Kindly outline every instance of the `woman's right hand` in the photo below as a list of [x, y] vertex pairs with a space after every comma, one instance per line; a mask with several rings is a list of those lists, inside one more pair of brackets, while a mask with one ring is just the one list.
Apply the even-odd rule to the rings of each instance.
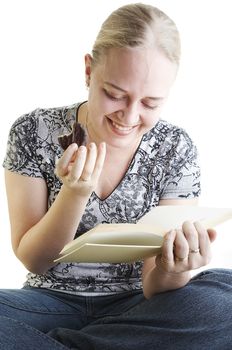
[[44, 273], [54, 265], [54, 260], [58, 257], [61, 250], [65, 245], [74, 239], [76, 231], [86, 207], [87, 202], [99, 179], [103, 167], [106, 151], [106, 145], [102, 142], [97, 148], [94, 143], [90, 143], [87, 147], [83, 146], [78, 147], [75, 143], [69, 146], [57, 163], [55, 171], [57, 175], [63, 183], [62, 187], [51, 206], [47, 209], [48, 198], [47, 185], [44, 179], [24, 176], [6, 170], [6, 183], [10, 214], [13, 250], [18, 258], [29, 271], [38, 274]]
[[106, 153], [106, 144], [103, 142], [97, 147], [95, 143], [91, 143], [86, 146], [81, 146], [78, 148], [77, 144], [73, 143], [67, 148], [61, 158], [57, 161], [55, 172], [58, 177], [62, 182], [64, 186], [74, 191], [79, 195], [83, 196], [90, 195], [95, 188], [99, 179], [101, 172], [102, 171]]

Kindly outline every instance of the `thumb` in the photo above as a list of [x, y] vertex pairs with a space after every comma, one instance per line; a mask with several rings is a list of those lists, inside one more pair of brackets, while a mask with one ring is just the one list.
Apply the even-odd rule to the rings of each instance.
[[209, 229], [207, 230], [209, 238], [212, 244], [213, 241], [214, 242], [217, 236], [217, 232], [213, 229]]

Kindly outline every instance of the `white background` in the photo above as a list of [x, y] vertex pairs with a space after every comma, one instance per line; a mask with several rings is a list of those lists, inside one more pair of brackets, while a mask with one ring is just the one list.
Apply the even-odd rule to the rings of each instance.
[[[111, 1], [106, 0], [90, 1], [64, 0], [2, 0], [0, 4], [0, 33], [1, 37], [0, 74], [1, 140], [0, 155], [1, 163], [4, 157], [7, 137], [11, 124], [17, 117], [38, 107], [51, 107], [67, 105], [84, 100], [87, 96], [84, 79], [84, 54], [91, 51], [92, 44], [103, 20], [116, 8], [129, 2], [117, 0]], [[179, 27], [182, 39], [182, 60], [178, 77], [166, 108], [163, 113], [164, 118], [185, 128], [196, 143], [201, 155], [202, 177], [202, 194], [200, 204], [205, 206], [232, 207], [231, 199], [232, 195], [231, 177], [232, 173], [232, 143], [231, 120], [232, 113], [231, 100], [232, 64], [231, 42], [232, 24], [230, 6], [230, 0], [163, 0], [151, 1], [146, 2], [159, 7], [172, 17]], [[3, 171], [1, 171], [0, 182], [1, 209], [0, 228], [0, 287], [5, 288], [21, 287], [26, 271], [13, 255], [10, 244], [10, 232], [5, 193]], [[214, 256], [210, 266], [223, 267], [232, 267], [232, 220], [218, 227], [218, 238], [213, 247]]]

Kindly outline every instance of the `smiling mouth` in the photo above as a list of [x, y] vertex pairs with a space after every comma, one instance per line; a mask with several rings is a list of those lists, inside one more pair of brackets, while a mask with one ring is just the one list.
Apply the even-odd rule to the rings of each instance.
[[113, 127], [115, 129], [122, 132], [129, 132], [133, 129], [135, 128], [135, 124], [134, 126], [126, 126], [119, 124], [116, 122], [107, 117], [107, 119], [109, 122]]
[[129, 131], [133, 129], [133, 127], [129, 126], [123, 126], [119, 124], [115, 123], [117, 122], [112, 121], [112, 125], [117, 129], [121, 131]]

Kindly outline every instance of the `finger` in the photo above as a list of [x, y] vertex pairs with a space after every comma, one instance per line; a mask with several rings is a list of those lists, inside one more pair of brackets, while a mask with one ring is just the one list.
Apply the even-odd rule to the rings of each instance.
[[73, 143], [66, 149], [61, 158], [57, 161], [56, 165], [56, 169], [55, 171], [57, 175], [61, 177], [65, 176], [68, 172], [68, 167], [70, 163], [73, 159], [74, 158], [78, 148], [77, 144]]
[[182, 229], [189, 246], [189, 251], [194, 250], [194, 251], [199, 249], [199, 244], [198, 233], [196, 229], [196, 228], [193, 223], [189, 221], [185, 221], [182, 226]]
[[177, 261], [182, 261], [187, 259], [189, 254], [189, 245], [187, 240], [182, 230], [178, 229], [177, 231], [176, 229], [176, 236], [174, 244], [174, 255]]
[[70, 182], [74, 182], [78, 180], [81, 176], [85, 163], [86, 160], [87, 150], [85, 146], [80, 146], [78, 149], [77, 153], [76, 158], [70, 171], [66, 178], [67, 181]]
[[105, 141], [98, 146], [97, 160], [96, 158], [95, 166], [93, 172], [93, 176], [96, 181], [97, 181], [100, 176], [104, 163], [105, 158], [106, 154], [106, 146]]
[[213, 229], [209, 229], [207, 230], [209, 237], [211, 243], [214, 242], [217, 237], [217, 232]]
[[90, 179], [91, 177], [95, 166], [97, 155], [97, 149], [95, 143], [90, 143], [87, 149], [87, 154], [85, 164], [81, 175], [81, 179], [85, 181], [91, 180]]
[[198, 235], [200, 254], [203, 256], [208, 256], [210, 253], [210, 245], [211, 245], [209, 236], [207, 231], [203, 225], [199, 222], [195, 222], [194, 225], [198, 233]]
[[176, 230], [172, 230], [168, 232], [164, 237], [162, 248], [162, 258], [161, 258], [163, 263], [167, 263], [170, 264], [174, 262], [174, 258], [173, 249], [174, 243], [176, 236]]

